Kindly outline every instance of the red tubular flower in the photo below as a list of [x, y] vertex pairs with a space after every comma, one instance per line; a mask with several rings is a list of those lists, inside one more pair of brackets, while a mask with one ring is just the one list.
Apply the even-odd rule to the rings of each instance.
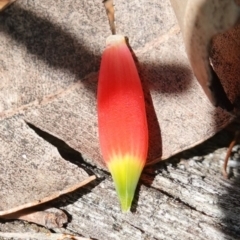
[[106, 48], [102, 56], [98, 87], [98, 94], [97, 98], [98, 104], [98, 121], [100, 144], [102, 154], [108, 168], [113, 178], [119, 199], [121, 203], [121, 207], [124, 212], [130, 209], [136, 187], [143, 168], [145, 164], [148, 150], [148, 131], [143, 91], [136, 67], [130, 51], [123, 36], [119, 35], [113, 35], [107, 38]]

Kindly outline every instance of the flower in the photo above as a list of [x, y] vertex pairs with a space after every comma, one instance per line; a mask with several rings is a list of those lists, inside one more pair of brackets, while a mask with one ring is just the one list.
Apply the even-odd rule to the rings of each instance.
[[127, 211], [130, 209], [138, 181], [145, 164], [148, 150], [148, 131], [144, 96], [139, 76], [131, 53], [127, 45], [124, 37], [120, 35], [113, 35], [107, 38], [106, 44], [106, 48], [103, 53], [101, 63], [99, 77], [97, 97], [98, 109], [98, 122], [100, 146], [103, 158], [113, 178], [118, 196], [120, 200], [122, 211]]

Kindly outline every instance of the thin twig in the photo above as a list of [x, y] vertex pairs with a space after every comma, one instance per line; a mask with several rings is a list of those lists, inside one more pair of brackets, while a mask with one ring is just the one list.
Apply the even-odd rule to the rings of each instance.
[[223, 168], [222, 169], [222, 173], [224, 177], [225, 178], [227, 179], [228, 178], [227, 167], [230, 156], [233, 148], [237, 142], [239, 138], [240, 134], [240, 132], [238, 131], [237, 131], [233, 140], [230, 144], [228, 149], [226, 155], [224, 162]]
[[113, 35], [117, 34], [116, 33], [115, 18], [114, 14], [115, 10], [114, 12], [113, 0], [103, 0], [104, 6], [106, 10], [107, 16], [109, 21], [110, 29]]

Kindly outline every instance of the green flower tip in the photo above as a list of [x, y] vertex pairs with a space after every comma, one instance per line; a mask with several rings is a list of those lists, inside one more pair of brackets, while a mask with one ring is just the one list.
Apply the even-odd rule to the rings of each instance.
[[134, 195], [129, 196], [127, 193], [126, 196], [119, 196], [120, 201], [121, 205], [121, 208], [122, 212], [126, 213], [130, 211], [132, 203], [132, 202]]
[[138, 158], [133, 157], [129, 154], [122, 157], [117, 157], [107, 164], [110, 171], [114, 181], [117, 194], [121, 204], [121, 208], [123, 212], [127, 212], [130, 210], [134, 196], [135, 190], [144, 165]]

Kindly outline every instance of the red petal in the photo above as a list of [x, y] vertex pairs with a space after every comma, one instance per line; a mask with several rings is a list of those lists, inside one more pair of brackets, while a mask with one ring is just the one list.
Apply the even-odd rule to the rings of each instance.
[[[140, 166], [140, 173], [145, 163], [148, 149], [148, 132], [144, 98], [142, 87], [136, 67], [130, 51], [126, 44], [124, 37], [119, 35], [113, 35], [108, 38], [107, 43], [108, 44], [102, 56], [98, 87], [98, 119], [100, 144], [103, 157], [108, 166], [114, 160], [123, 158], [127, 156], [131, 156], [135, 159], [138, 159]], [[131, 174], [131, 171], [127, 170], [125, 174]]]

